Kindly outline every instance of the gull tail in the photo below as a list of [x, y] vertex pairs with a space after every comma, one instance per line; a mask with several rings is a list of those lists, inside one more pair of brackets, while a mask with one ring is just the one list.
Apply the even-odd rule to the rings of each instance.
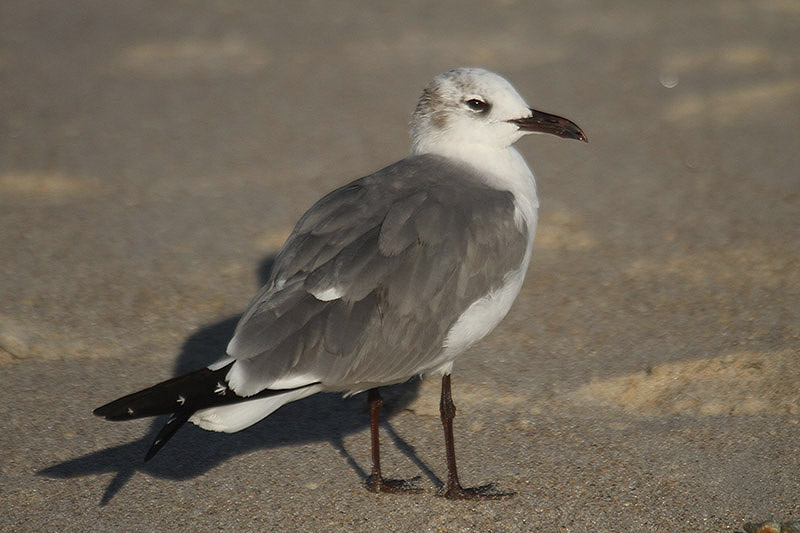
[[94, 410], [93, 414], [114, 422], [167, 414], [171, 415], [156, 437], [145, 457], [148, 462], [189, 419], [204, 429], [231, 432], [238, 431], [260, 420], [284, 404], [320, 391], [319, 385], [314, 383], [291, 389], [266, 389], [255, 395], [244, 397], [238, 395], [228, 387], [226, 378], [231, 365], [215, 370], [206, 368], [162, 382], [146, 389], [136, 392], [113, 401]]

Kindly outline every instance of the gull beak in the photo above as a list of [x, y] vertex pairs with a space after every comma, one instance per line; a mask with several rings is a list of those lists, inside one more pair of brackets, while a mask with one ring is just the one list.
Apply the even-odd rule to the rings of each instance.
[[518, 126], [520, 130], [535, 133], [541, 133], [552, 134], [563, 138], [574, 139], [584, 142], [588, 142], [587, 137], [581, 128], [571, 121], [562, 117], [530, 108], [531, 116], [508, 121]]

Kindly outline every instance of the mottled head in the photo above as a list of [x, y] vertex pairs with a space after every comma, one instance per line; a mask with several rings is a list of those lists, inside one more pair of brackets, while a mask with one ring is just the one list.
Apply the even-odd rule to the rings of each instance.
[[439, 75], [425, 87], [411, 119], [412, 153], [424, 153], [446, 151], [455, 146], [477, 145], [488, 148], [506, 148], [528, 133], [546, 133], [586, 141], [586, 136], [578, 126], [566, 119], [531, 109], [508, 81], [496, 74], [480, 68], [457, 68]]

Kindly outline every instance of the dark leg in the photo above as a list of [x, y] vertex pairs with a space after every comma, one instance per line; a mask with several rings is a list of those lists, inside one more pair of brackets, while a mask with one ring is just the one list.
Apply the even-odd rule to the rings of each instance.
[[445, 374], [442, 379], [442, 385], [440, 407], [441, 418], [444, 430], [448, 473], [447, 482], [440, 492], [441, 496], [450, 499], [503, 499], [512, 496], [514, 492], [502, 492], [496, 489], [493, 484], [469, 488], [463, 488], [459, 481], [457, 471], [454, 445], [453, 422], [456, 412], [456, 408], [452, 400], [451, 391], [450, 374]]
[[421, 492], [422, 489], [418, 488], [416, 484], [420, 478], [418, 476], [409, 480], [387, 480], [382, 477], [380, 461], [379, 422], [379, 416], [383, 401], [377, 388], [368, 391], [368, 399], [370, 414], [372, 464], [372, 471], [366, 487], [372, 492], [386, 492], [390, 493], [407, 492]]

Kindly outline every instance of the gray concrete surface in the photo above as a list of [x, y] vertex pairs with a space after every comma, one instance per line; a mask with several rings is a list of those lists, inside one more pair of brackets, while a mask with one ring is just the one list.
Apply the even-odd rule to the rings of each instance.
[[[588, 531], [737, 531], [748, 522], [800, 520], [800, 5], [795, 1], [551, 2], [141, 2], [6, 0], [0, 6], [0, 517], [2, 531]], [[322, 193], [407, 154], [407, 120], [422, 86], [438, 72], [459, 65], [484, 66], [507, 76], [532, 105], [572, 118], [588, 132], [589, 145], [542, 137], [526, 138], [519, 145], [538, 177], [542, 211], [534, 259], [523, 291], [505, 323], [455, 365], [456, 447], [464, 482], [494, 482], [518, 494], [507, 502], [446, 502], [433, 495], [445, 472], [436, 383], [413, 383], [395, 389], [383, 435], [386, 472], [398, 476], [421, 475], [427, 492], [411, 496], [372, 495], [362, 488], [369, 460], [365, 399], [319, 396], [295, 403], [243, 433], [222, 436], [187, 427], [148, 465], [140, 462], [153, 434], [152, 421], [112, 424], [91, 416], [94, 406], [215, 359], [295, 219]]]

